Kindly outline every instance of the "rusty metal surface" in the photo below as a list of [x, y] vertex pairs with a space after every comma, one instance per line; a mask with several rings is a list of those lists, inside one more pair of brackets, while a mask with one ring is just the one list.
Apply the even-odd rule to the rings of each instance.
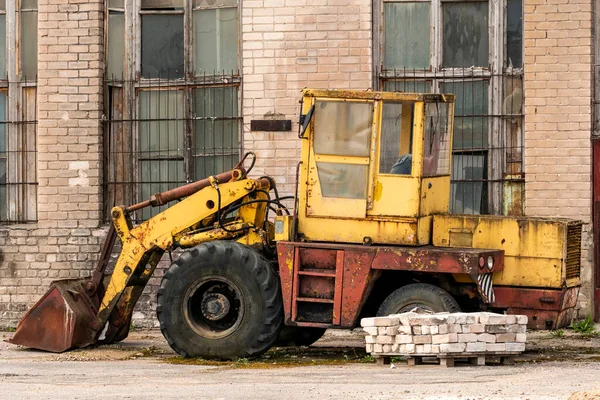
[[[472, 274], [494, 272], [502, 271], [504, 264], [504, 252], [500, 250], [489, 250], [450, 248], [441, 248], [426, 246], [417, 248], [378, 247], [373, 262], [373, 269], [392, 270], [406, 270], [422, 272]], [[479, 266], [479, 261], [482, 256], [486, 261], [489, 255], [494, 258], [494, 267], [490, 271], [485, 266], [483, 270]]]
[[[148, 200], [133, 205], [126, 208], [126, 212], [131, 212], [150, 206], [154, 207], [164, 205], [172, 201], [187, 197], [211, 185], [209, 178], [206, 178], [201, 180], [160, 193], [155, 194]], [[228, 182], [245, 174], [245, 170], [241, 167], [238, 171], [234, 170], [219, 174], [214, 177], [218, 183], [223, 183]]]
[[519, 314], [528, 316], [528, 328], [533, 329], [556, 329], [569, 326], [572, 321], [580, 287], [573, 287], [562, 290], [529, 289], [510, 287], [495, 287], [496, 300], [491, 307], [506, 308], [509, 314]]
[[84, 347], [94, 342], [100, 327], [96, 318], [95, 307], [92, 300], [86, 293], [84, 286], [86, 280], [78, 279], [76, 280], [64, 280], [54, 282], [49, 290], [22, 318], [13, 337], [7, 340], [10, 343], [21, 345], [32, 348], [53, 352], [62, 352], [75, 347]]
[[355, 326], [359, 314], [369, 294], [378, 272], [371, 268], [374, 258], [374, 252], [370, 251], [364, 251], [368, 248], [363, 248], [363, 251], [356, 250], [344, 250], [344, 256], [342, 286], [341, 327], [351, 327]]
[[289, 325], [291, 321], [292, 305], [293, 277], [293, 270], [294, 250], [295, 246], [291, 243], [287, 242], [279, 242], [277, 245], [277, 249], [279, 272], [285, 319], [285, 323]]

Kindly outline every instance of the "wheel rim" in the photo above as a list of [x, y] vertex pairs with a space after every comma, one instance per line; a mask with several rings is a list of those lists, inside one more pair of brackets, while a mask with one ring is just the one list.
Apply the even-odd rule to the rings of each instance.
[[244, 303], [240, 288], [229, 279], [218, 276], [211, 276], [196, 282], [186, 293], [183, 304], [185, 321], [200, 336], [213, 339], [223, 338], [234, 332], [242, 321], [244, 313]]
[[434, 308], [429, 305], [422, 303], [415, 302], [406, 305], [397, 310], [398, 314], [412, 311], [416, 308], [415, 312], [420, 313], [435, 313], [437, 312]]

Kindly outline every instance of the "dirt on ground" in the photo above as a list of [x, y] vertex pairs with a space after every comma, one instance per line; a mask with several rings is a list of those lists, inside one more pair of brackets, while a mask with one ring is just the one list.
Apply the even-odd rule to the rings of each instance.
[[[516, 364], [511, 366], [494, 364], [483, 367], [445, 368], [432, 364], [409, 368], [402, 357], [394, 358], [391, 366], [378, 366], [370, 355], [365, 353], [363, 334], [358, 330], [330, 330], [312, 347], [275, 347], [261, 357], [252, 360], [220, 361], [182, 358], [171, 350], [159, 331], [132, 331], [127, 339], [120, 343], [74, 350], [60, 355], [26, 349], [0, 342], [0, 386], [7, 398], [97, 398], [98, 393], [110, 398], [188, 398], [191, 389], [207, 399], [290, 399], [311, 397], [328, 398], [420, 398], [484, 399], [501, 398], [536, 399], [600, 399], [600, 336], [579, 334], [569, 330], [562, 332], [529, 332], [526, 352], [516, 358]], [[6, 338], [11, 333], [0, 333], [0, 338]]]

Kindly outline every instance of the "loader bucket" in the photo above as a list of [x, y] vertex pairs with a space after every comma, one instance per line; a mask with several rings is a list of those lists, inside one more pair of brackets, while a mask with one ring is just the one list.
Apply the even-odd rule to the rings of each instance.
[[22, 317], [12, 338], [6, 340], [7, 342], [32, 348], [53, 352], [63, 352], [74, 347], [84, 347], [95, 342], [96, 335], [100, 327], [94, 309], [93, 301], [86, 292], [84, 285], [87, 280], [81, 279], [54, 281], [47, 293]]

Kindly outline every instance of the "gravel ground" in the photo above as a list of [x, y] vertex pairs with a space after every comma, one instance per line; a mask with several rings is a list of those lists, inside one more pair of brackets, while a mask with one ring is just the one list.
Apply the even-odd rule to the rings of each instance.
[[58, 355], [24, 349], [0, 341], [0, 399], [29, 399], [50, 398], [73, 399], [111, 398], [124, 399], [186, 398], [211, 399], [295, 399], [318, 398], [353, 399], [440, 399], [568, 399], [600, 399], [600, 337], [584, 338], [568, 331], [564, 337], [556, 337], [547, 332], [537, 332], [529, 335], [528, 351], [518, 358], [515, 366], [492, 365], [483, 367], [461, 366], [446, 369], [436, 365], [408, 367], [405, 361], [395, 360], [393, 368], [376, 366], [364, 352], [362, 337], [358, 332], [330, 331], [315, 346], [308, 348], [276, 348], [258, 360], [231, 362], [209, 362], [201, 360], [184, 360], [174, 354], [157, 331], [136, 331], [120, 344], [78, 350]]

